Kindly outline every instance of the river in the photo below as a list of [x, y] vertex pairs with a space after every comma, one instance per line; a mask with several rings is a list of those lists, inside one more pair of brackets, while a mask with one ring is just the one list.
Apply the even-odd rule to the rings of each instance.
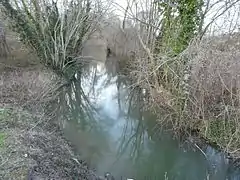
[[[66, 136], [73, 145], [77, 154], [89, 163], [91, 167], [95, 168], [97, 173], [102, 175], [106, 172], [111, 172], [116, 179], [121, 179], [132, 178], [138, 180], [205, 180], [222, 180], [229, 179], [233, 180], [240, 179], [240, 174], [238, 169], [232, 167], [224, 154], [207, 145], [203, 149], [188, 142], [180, 141], [172, 138], [171, 133], [158, 127], [156, 123], [156, 117], [149, 112], [140, 110], [141, 102], [138, 98], [137, 93], [131, 91], [126, 82], [117, 87], [117, 78], [107, 75], [103, 64], [89, 66], [86, 71], [81, 72], [81, 79], [77, 84], [73, 84], [64, 94], [60, 100], [61, 108], [63, 115], [63, 122], [64, 132]], [[135, 103], [130, 104], [130, 100]], [[83, 91], [86, 97], [82, 95]]]

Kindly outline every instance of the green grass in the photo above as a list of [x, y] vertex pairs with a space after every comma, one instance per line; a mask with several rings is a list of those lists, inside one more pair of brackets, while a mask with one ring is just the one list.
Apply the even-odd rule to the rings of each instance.
[[[1, 108], [0, 109], [0, 126], [2, 123], [2, 122], [7, 120], [9, 116], [9, 110]], [[1, 127], [0, 128], [0, 148], [3, 148], [5, 143], [6, 135], [4, 132], [1, 132]]]
[[6, 135], [5, 133], [1, 132], [0, 133], [0, 148], [3, 148], [5, 143]]
[[[11, 114], [10, 111], [11, 110], [0, 108], [0, 125], [1, 125], [5, 122], [7, 121], [5, 120], [8, 120]], [[0, 131], [1, 129], [3, 127], [0, 127]]]

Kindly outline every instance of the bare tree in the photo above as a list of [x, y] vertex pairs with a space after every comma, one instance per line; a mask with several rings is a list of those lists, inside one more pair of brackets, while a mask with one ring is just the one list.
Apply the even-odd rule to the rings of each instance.
[[238, 0], [234, 0], [230, 1], [226, 0], [204, 0], [204, 4], [202, 8], [201, 15], [201, 17], [199, 29], [199, 33], [201, 37], [205, 35], [208, 32], [212, 34], [213, 33], [218, 33], [216, 34], [223, 33], [230, 33], [239, 29], [239, 12], [240, 1]]

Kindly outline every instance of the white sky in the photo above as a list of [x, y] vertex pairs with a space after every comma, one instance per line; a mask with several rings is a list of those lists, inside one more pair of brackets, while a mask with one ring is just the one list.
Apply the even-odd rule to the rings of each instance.
[[[113, 0], [113, 3], [116, 8], [116, 9], [115, 13], [120, 16], [121, 20], [124, 15], [124, 9], [122, 9], [127, 7], [127, 0]], [[119, 7], [116, 6], [120, 5], [119, 6]]]
[[[217, 34], [220, 32], [231, 32], [234, 27], [235, 31], [239, 29], [237, 28], [240, 27], [240, 3], [239, 1], [233, 8], [222, 16], [216, 21], [215, 22], [212, 27], [210, 27], [211, 32], [213, 32], [217, 31], [216, 35]], [[112, 6], [110, 7], [114, 7], [115, 10], [113, 12], [118, 15], [121, 20], [123, 19], [124, 15], [124, 10], [127, 6], [127, 1], [129, 0], [101, 0], [102, 2], [105, 1], [104, 4], [107, 3], [109, 3], [108, 4], [112, 2]], [[205, 21], [205, 25], [209, 23], [214, 15], [216, 15], [218, 9], [225, 5], [226, 2], [234, 2], [238, 0], [233, 0], [229, 1], [225, 0], [210, 0], [211, 3], [213, 3], [217, 1], [222, 1], [222, 3], [218, 3], [208, 14], [208, 15]], [[136, 2], [149, 2], [152, 0], [136, 0]], [[65, 0], [59, 0], [63, 2]], [[140, 9], [137, 10], [140, 11]], [[219, 14], [222, 10], [219, 13], [218, 11]]]
[[[240, 2], [238, 2], [238, 3], [223, 15], [216, 20], [210, 28], [211, 32], [213, 32], [216, 34], [221, 33], [234, 32], [238, 31], [238, 27], [240, 27]], [[215, 15], [220, 13], [223, 11], [222, 7], [226, 6], [226, 2], [230, 3], [232, 3], [238, 0], [233, 0], [229, 1], [225, 0], [210, 0], [210, 4], [214, 4], [218, 1], [221, 2], [216, 4], [207, 15], [206, 19], [205, 20], [205, 25], [207, 25], [212, 19]], [[113, 0], [116, 9], [115, 13], [120, 16], [120, 19], [123, 19], [124, 13], [124, 9], [122, 9], [127, 7], [127, 0]], [[144, 2], [144, 1], [148, 2], [147, 0], [136, 0], [138, 3], [139, 1]], [[119, 7], [117, 7], [117, 4], [119, 4]]]

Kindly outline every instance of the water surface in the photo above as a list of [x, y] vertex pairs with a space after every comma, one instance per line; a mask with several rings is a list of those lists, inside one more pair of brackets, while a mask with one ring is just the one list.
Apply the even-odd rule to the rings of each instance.
[[[231, 168], [223, 153], [217, 151], [209, 146], [205, 146], [202, 150], [190, 143], [185, 143], [174, 140], [169, 132], [162, 130], [156, 126], [156, 117], [150, 113], [141, 110], [141, 99], [139, 100], [138, 92], [130, 89], [126, 81], [119, 85], [117, 77], [110, 77], [105, 73], [104, 64], [90, 66], [89, 69], [81, 74], [84, 78], [80, 79], [77, 85], [73, 84], [65, 94], [65, 97], [60, 100], [60, 104], [68, 104], [68, 106], [63, 106], [65, 118], [64, 125], [64, 131], [67, 137], [76, 148], [76, 153], [80, 154], [97, 172], [101, 175], [108, 171], [112, 173], [117, 179], [133, 178], [138, 180], [147, 179], [162, 180], [160, 179], [179, 180], [200, 180], [209, 179], [213, 180], [236, 179], [240, 179], [238, 170]], [[83, 91], [86, 97], [81, 96]], [[85, 98], [90, 99], [87, 103]]]

